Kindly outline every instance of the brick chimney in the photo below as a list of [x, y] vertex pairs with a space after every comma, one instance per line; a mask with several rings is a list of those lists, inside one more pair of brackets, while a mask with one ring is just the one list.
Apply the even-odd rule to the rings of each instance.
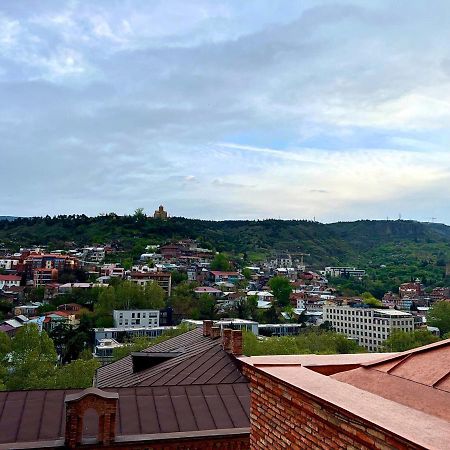
[[214, 339], [218, 339], [216, 338], [220, 337], [220, 327], [214, 326], [211, 329], [211, 338]]
[[241, 356], [243, 353], [243, 339], [242, 330], [232, 330], [231, 339], [231, 353], [236, 356]]
[[222, 331], [222, 347], [225, 351], [230, 352], [231, 352], [232, 348], [232, 341], [231, 343], [232, 337], [232, 329], [224, 328]]
[[204, 320], [203, 323], [203, 336], [207, 337], [210, 336], [211, 336], [211, 329], [213, 325], [213, 321], [211, 320]]
[[85, 413], [88, 409], [94, 409], [98, 415], [98, 433], [97, 438], [99, 443], [106, 446], [114, 442], [115, 438], [116, 416], [118, 399], [119, 397], [118, 393], [103, 391], [97, 388], [89, 388], [77, 393], [66, 395], [65, 399], [66, 411], [65, 444], [67, 448], [79, 448], [83, 438], [83, 420]]

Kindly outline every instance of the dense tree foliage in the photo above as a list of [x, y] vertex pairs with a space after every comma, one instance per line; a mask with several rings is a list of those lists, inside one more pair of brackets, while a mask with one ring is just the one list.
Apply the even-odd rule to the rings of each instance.
[[211, 267], [210, 265], [211, 270], [222, 271], [230, 271], [231, 267], [230, 263], [225, 255], [221, 253], [217, 253], [211, 263]]
[[450, 332], [450, 302], [446, 301], [441, 301], [436, 303], [432, 306], [428, 312], [427, 319], [427, 325], [439, 328], [441, 336], [442, 336]]
[[435, 336], [427, 330], [416, 330], [412, 332], [407, 332], [400, 330], [395, 330], [383, 344], [383, 350], [389, 352], [399, 352], [404, 351], [425, 345], [436, 342], [440, 339]]
[[113, 326], [112, 313], [114, 309], [160, 309], [164, 307], [166, 294], [164, 290], [155, 282], [149, 282], [143, 287], [135, 283], [128, 281], [124, 281], [108, 287], [102, 288], [97, 302], [94, 307], [97, 316], [97, 326]]
[[13, 390], [78, 387], [88, 387], [92, 385], [93, 376], [99, 364], [93, 360], [78, 360], [66, 365], [61, 366], [57, 364], [57, 355], [53, 341], [45, 332], [40, 332], [36, 324], [27, 324], [19, 329], [14, 338], [10, 341], [0, 332], [0, 386], [5, 389]]
[[292, 291], [292, 287], [289, 281], [286, 277], [281, 276], [277, 276], [270, 279], [269, 284], [270, 287], [279, 307], [285, 307], [289, 305], [289, 298]]
[[308, 329], [296, 336], [260, 338], [249, 332], [244, 332], [244, 354], [248, 356], [263, 355], [307, 354], [315, 354], [358, 353], [365, 352], [365, 349], [357, 345], [354, 341], [350, 340], [345, 336], [334, 332]]

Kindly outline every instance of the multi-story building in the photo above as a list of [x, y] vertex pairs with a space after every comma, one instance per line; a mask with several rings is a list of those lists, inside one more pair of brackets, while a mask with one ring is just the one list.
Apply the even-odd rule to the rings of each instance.
[[52, 283], [56, 282], [58, 278], [58, 270], [53, 268], [37, 268], [33, 270], [33, 283], [34, 287], [38, 287]]
[[391, 309], [383, 309], [361, 308], [345, 306], [325, 305], [323, 309], [323, 320], [330, 322], [335, 331], [345, 334], [350, 338], [356, 340], [358, 344], [366, 348], [370, 351], [375, 351], [379, 350], [383, 342], [389, 337], [393, 330], [397, 329], [410, 332], [414, 331], [414, 319], [412, 315], [408, 313]]
[[143, 286], [150, 282], [156, 282], [167, 294], [169, 297], [171, 294], [171, 272], [159, 272], [155, 271], [149, 272], [139, 272], [131, 272], [128, 278], [131, 281]]
[[326, 267], [322, 274], [329, 277], [351, 277], [362, 278], [365, 274], [365, 270], [362, 269], [358, 269], [354, 267]]
[[418, 298], [422, 297], [424, 294], [424, 287], [422, 283], [418, 280], [414, 282], [404, 283], [400, 285], [399, 290], [399, 294], [401, 298], [402, 298], [406, 297], [411, 299]]
[[21, 278], [20, 276], [12, 275], [1, 275], [0, 273], [0, 290], [2, 290], [5, 288], [9, 288], [13, 286], [20, 286]]
[[114, 310], [113, 313], [114, 322], [114, 326], [119, 328], [122, 327], [159, 327], [159, 310], [136, 309], [138, 310]]
[[105, 257], [106, 252], [104, 247], [86, 247], [82, 249], [81, 256], [82, 260], [86, 262], [95, 263], [99, 263], [103, 261]]
[[4, 256], [0, 258], [0, 269], [7, 271], [11, 271], [16, 269], [19, 262], [19, 257], [15, 256]]

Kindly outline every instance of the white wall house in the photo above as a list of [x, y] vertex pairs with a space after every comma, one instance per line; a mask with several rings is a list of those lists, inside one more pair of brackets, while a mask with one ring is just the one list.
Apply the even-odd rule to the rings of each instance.
[[159, 327], [159, 320], [160, 314], [159, 310], [152, 310], [141, 309], [137, 310], [113, 310], [114, 325], [116, 328], [143, 327]]

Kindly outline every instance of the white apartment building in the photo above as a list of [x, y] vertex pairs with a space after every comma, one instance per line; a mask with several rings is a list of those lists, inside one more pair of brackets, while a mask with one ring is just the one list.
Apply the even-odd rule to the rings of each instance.
[[119, 328], [130, 328], [137, 327], [135, 328], [150, 327], [159, 327], [159, 322], [160, 314], [159, 310], [151, 310], [141, 309], [139, 310], [114, 310], [113, 313], [114, 323], [114, 327]]
[[330, 322], [335, 331], [346, 335], [350, 338], [356, 340], [358, 344], [364, 347], [370, 351], [378, 351], [383, 343], [390, 335], [392, 331], [398, 329], [403, 331], [412, 332], [414, 329], [414, 318], [411, 314], [401, 311], [389, 309], [355, 308], [347, 306], [324, 305], [323, 310], [323, 320]]
[[325, 267], [325, 270], [320, 272], [324, 275], [330, 277], [343, 277], [347, 276], [351, 277], [362, 278], [365, 274], [365, 270], [361, 269], [357, 269], [356, 267]]

